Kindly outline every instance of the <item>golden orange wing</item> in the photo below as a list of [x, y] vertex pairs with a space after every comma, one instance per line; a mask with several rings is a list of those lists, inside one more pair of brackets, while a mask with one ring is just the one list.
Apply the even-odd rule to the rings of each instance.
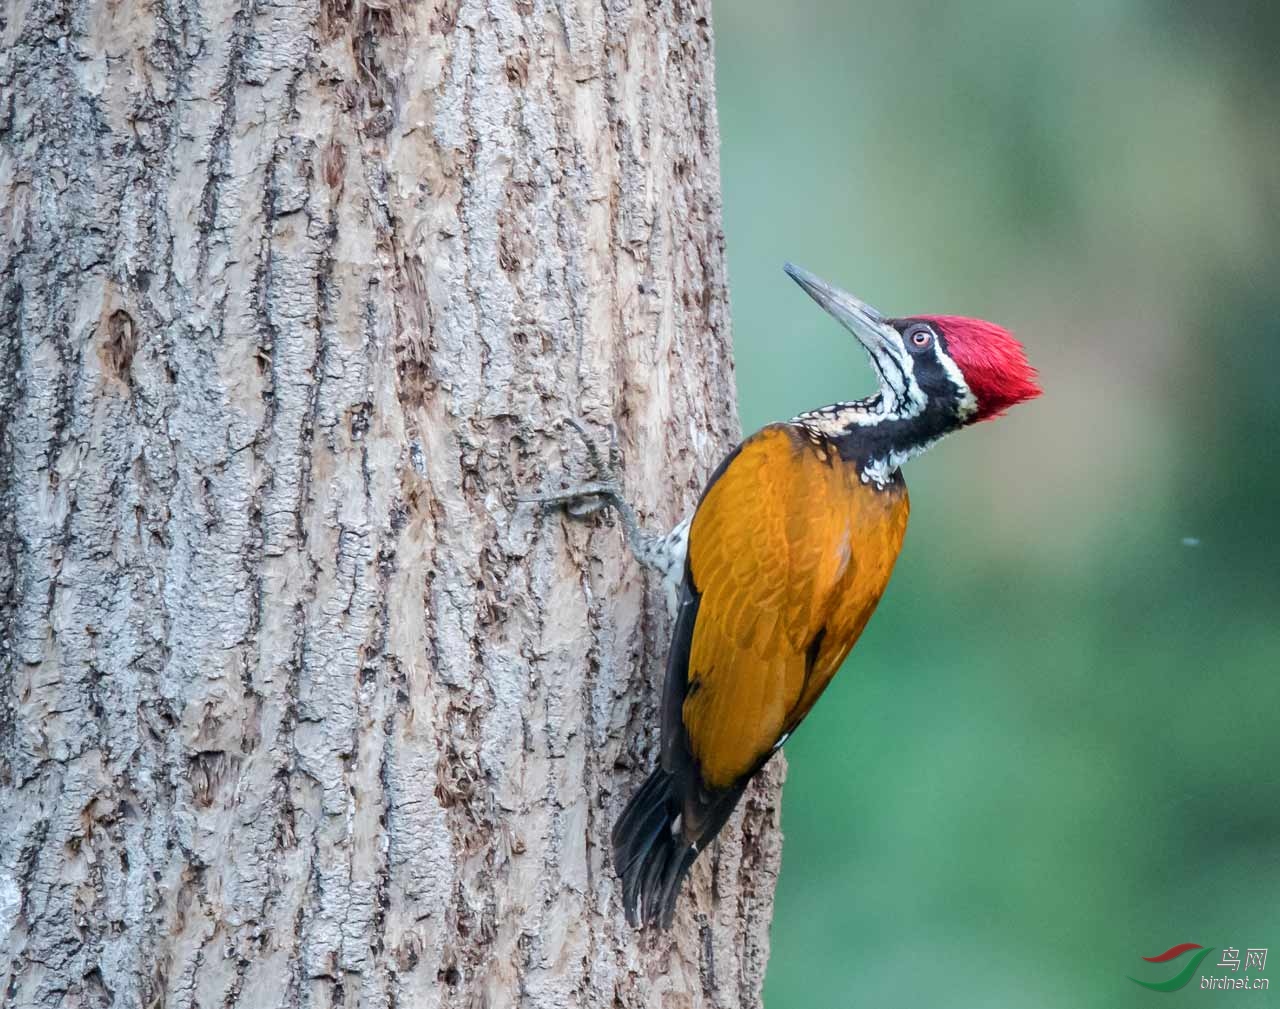
[[786, 424], [767, 427], [746, 442], [708, 489], [695, 514], [689, 538], [689, 570], [693, 589], [700, 597], [692, 633], [682, 713], [689, 746], [708, 788], [726, 789], [757, 768], [778, 741], [804, 718], [855, 642], [884, 591], [902, 543], [909, 508], [905, 487], [899, 480], [883, 491], [861, 481], [853, 464], [842, 461], [832, 444], [816, 442], [801, 429]]

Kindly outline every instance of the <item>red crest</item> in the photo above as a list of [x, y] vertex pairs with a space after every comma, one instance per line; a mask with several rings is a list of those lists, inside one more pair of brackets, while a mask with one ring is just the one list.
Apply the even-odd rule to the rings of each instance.
[[1015, 337], [1002, 327], [983, 320], [956, 316], [919, 316], [923, 320], [932, 323], [945, 339], [947, 352], [960, 369], [977, 401], [978, 409], [974, 422], [991, 419], [1017, 404], [1039, 396], [1042, 391], [1037, 382], [1037, 371], [1028, 361], [1023, 347]]

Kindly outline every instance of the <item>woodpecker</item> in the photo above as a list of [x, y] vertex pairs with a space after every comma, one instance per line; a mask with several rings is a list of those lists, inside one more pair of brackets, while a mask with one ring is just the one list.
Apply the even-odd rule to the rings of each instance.
[[900, 467], [952, 431], [999, 416], [1012, 406], [1040, 395], [1036, 374], [1017, 339], [998, 325], [969, 317], [933, 315], [892, 318], [789, 262], [784, 269], [808, 295], [856, 337], [868, 354], [880, 388], [868, 398], [832, 404], [765, 427], [738, 445], [713, 472], [694, 512], [664, 537], [643, 531], [614, 474], [616, 461], [605, 464], [587, 442], [602, 479], [568, 493], [535, 498], [543, 504], [569, 503], [578, 515], [607, 505], [617, 509], [637, 559], [678, 585], [678, 604], [661, 705], [661, 749], [658, 765], [628, 802], [612, 832], [613, 860], [622, 884], [623, 909], [631, 925], [671, 927], [681, 882], [727, 820], [749, 783], [804, 719], [858, 639], [886, 588], [905, 534], [910, 504]]

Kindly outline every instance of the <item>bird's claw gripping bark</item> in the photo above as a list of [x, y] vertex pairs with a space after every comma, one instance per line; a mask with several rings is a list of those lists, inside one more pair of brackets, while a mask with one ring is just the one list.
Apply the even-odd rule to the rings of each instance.
[[616, 497], [620, 496], [621, 490], [616, 484], [593, 482], [569, 487], [559, 492], [517, 496], [517, 502], [523, 504], [532, 504], [548, 509], [560, 506], [576, 517], [583, 517], [594, 513], [611, 504]]
[[609, 456], [607, 461], [590, 436], [583, 422], [576, 417], [565, 417], [565, 423], [574, 428], [581, 437], [594, 478], [586, 483], [568, 486], [561, 491], [516, 497], [519, 503], [536, 505], [547, 509], [560, 506], [576, 517], [585, 517], [611, 505], [628, 511], [618, 473], [620, 469], [620, 453], [617, 443], [616, 429], [611, 429]]
[[633, 554], [642, 565], [662, 575], [663, 580], [674, 586], [683, 572], [691, 516], [680, 523], [667, 536], [656, 535], [641, 528], [635, 511], [624, 496], [619, 476], [621, 464], [615, 428], [612, 430], [609, 457], [607, 461], [589, 436], [582, 422], [571, 417], [565, 421], [578, 432], [584, 442], [588, 460], [594, 471], [595, 480], [557, 492], [519, 497], [518, 501], [546, 508], [562, 506], [571, 514], [579, 517], [589, 515], [606, 507], [613, 507], [617, 512]]
[[[612, 429], [609, 454], [607, 461], [589, 435], [584, 424], [576, 418], [569, 417], [564, 421], [577, 431], [584, 443], [588, 461], [594, 471], [594, 480], [556, 492], [518, 497], [517, 501], [545, 508], [561, 506], [576, 517], [586, 516], [612, 506], [617, 512], [624, 529], [630, 548], [640, 563], [670, 578], [672, 570], [682, 565], [688, 522], [682, 523], [667, 537], [654, 535], [641, 528], [635, 511], [625, 498], [620, 480], [621, 458], [617, 442], [616, 428]], [[678, 558], [672, 551], [679, 550]]]

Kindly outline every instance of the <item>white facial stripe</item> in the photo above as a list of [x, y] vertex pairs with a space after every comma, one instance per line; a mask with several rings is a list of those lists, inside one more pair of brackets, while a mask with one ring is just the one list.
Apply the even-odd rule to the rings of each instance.
[[939, 342], [935, 339], [933, 347], [935, 356], [939, 364], [958, 391], [957, 417], [963, 422], [974, 414], [978, 408], [976, 397], [969, 387], [959, 367], [949, 355], [942, 351]]

